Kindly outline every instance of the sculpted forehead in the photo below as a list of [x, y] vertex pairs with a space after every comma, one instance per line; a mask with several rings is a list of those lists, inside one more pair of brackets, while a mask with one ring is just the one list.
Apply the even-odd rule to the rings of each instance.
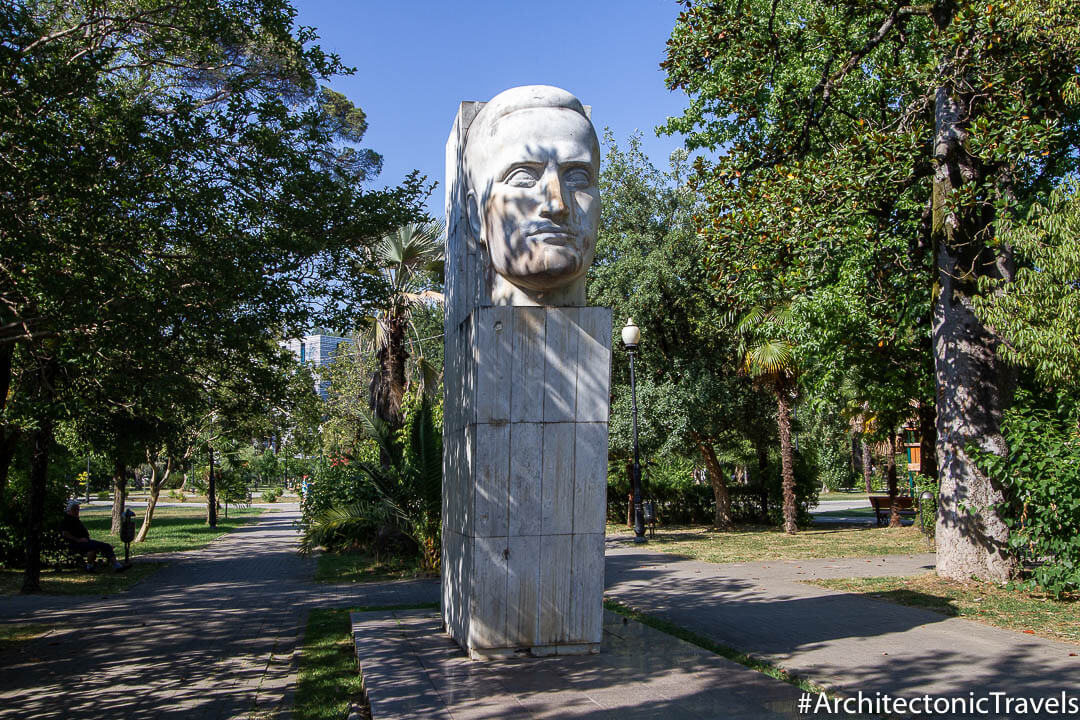
[[467, 161], [470, 179], [474, 185], [498, 181], [497, 175], [517, 163], [528, 162], [544, 163], [553, 160], [561, 164], [578, 163], [591, 167], [595, 176], [599, 168], [599, 144], [591, 123], [583, 116], [568, 108], [542, 107], [517, 110], [470, 130], [467, 148]]

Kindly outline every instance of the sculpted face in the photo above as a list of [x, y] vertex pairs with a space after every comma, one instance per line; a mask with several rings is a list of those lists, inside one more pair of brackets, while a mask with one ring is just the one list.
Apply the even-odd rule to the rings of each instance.
[[499, 118], [478, 138], [470, 134], [469, 143], [483, 142], [482, 150], [472, 154], [471, 185], [468, 197], [470, 226], [487, 246], [495, 272], [513, 284], [536, 292], [559, 288], [583, 277], [594, 258], [600, 211], [600, 197], [597, 182], [599, 170], [599, 146], [590, 121], [574, 110], [561, 107], [538, 107], [515, 110]]

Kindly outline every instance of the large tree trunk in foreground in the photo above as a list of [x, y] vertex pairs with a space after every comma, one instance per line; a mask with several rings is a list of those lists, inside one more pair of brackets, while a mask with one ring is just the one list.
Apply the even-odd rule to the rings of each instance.
[[122, 525], [126, 499], [126, 466], [122, 461], [114, 460], [113, 483], [113, 501], [110, 534], [115, 535], [119, 535]]
[[33, 450], [29, 480], [28, 507], [27, 555], [24, 579], [21, 591], [25, 593], [41, 592], [40, 581], [42, 537], [44, 529], [44, 511], [50, 450], [53, 437], [53, 425], [51, 416], [47, 413], [42, 417], [38, 429], [33, 432]]
[[700, 437], [697, 433], [693, 433], [694, 440], [697, 444], [706, 466], [714, 494], [715, 503], [714, 524], [717, 530], [727, 531], [733, 528], [731, 513], [730, 496], [725, 476], [715, 454], [712, 444]]
[[795, 481], [793, 471], [793, 453], [791, 439], [791, 409], [788, 395], [789, 389], [786, 383], [781, 382], [776, 387], [777, 405], [778, 409], [777, 420], [781, 446], [781, 455], [784, 531], [789, 534], [794, 534], [798, 531], [796, 519]]
[[997, 254], [985, 245], [984, 237], [991, 229], [990, 209], [970, 210], [959, 216], [945, 209], [952, 191], [964, 184], [980, 182], [979, 169], [964, 150], [963, 108], [941, 87], [936, 98], [936, 128], [935, 154], [938, 164], [934, 179], [933, 224], [939, 292], [934, 308], [933, 340], [937, 394], [937, 458], [939, 466], [940, 494], [936, 531], [938, 574], [955, 579], [979, 578], [1003, 583], [1013, 578], [1019, 568], [1016, 558], [1007, 550], [1008, 528], [993, 506], [1006, 500], [1000, 485], [980, 472], [965, 449], [969, 444], [1000, 455], [1007, 451], [1001, 432], [1002, 415], [1012, 396], [1012, 374], [996, 352], [998, 340], [975, 316], [971, 303], [980, 274], [1011, 280], [1013, 269], [1007, 253]]
[[887, 473], [887, 484], [890, 501], [890, 516], [889, 527], [901, 527], [901, 521], [899, 512], [897, 478], [896, 454], [897, 450], [897, 441], [895, 433], [891, 433], [888, 442], [888, 457], [886, 469]]

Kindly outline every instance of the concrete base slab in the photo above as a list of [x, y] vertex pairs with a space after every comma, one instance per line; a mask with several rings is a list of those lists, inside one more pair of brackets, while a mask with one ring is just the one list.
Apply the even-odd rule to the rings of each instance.
[[[624, 720], [636, 718], [796, 718], [802, 691], [671, 636], [605, 611], [600, 653], [540, 658], [524, 657], [482, 662], [470, 661], [462, 650], [445, 634], [437, 611], [409, 610], [352, 613], [352, 623], [355, 646], [374, 720], [405, 718], [430, 718], [438, 720], [469, 720], [483, 718], [578, 718]], [[824, 711], [815, 717], [830, 717]]]

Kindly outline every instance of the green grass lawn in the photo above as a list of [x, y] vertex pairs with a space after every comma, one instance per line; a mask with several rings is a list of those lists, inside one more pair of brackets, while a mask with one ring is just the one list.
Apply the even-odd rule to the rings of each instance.
[[867, 499], [868, 495], [864, 490], [848, 492], [844, 491], [821, 493], [819, 496], [819, 501], [844, 500], [852, 500]]
[[[79, 569], [66, 568], [59, 571], [50, 568], [42, 570], [39, 582], [43, 593], [53, 595], [107, 595], [125, 591], [140, 580], [152, 574], [166, 564], [155, 562], [138, 562], [123, 573], [116, 573], [99, 563], [99, 570], [92, 574]], [[21, 590], [24, 574], [22, 570], [10, 569], [0, 569], [0, 596], [17, 594]]]
[[812, 580], [806, 582], [826, 588], [867, 595], [899, 604], [924, 608], [950, 616], [961, 617], [1009, 630], [1036, 635], [1053, 640], [1080, 645], [1080, 595], [1057, 600], [1044, 594], [1014, 590], [983, 582], [958, 582], [941, 578], [932, 572], [920, 576]]
[[[263, 511], [255, 508], [230, 509], [229, 518], [219, 517], [217, 528], [211, 528], [205, 524], [205, 506], [179, 507], [159, 507], [155, 511], [154, 518], [146, 541], [130, 545], [132, 557], [202, 548], [218, 537], [254, 519]], [[66, 568], [58, 572], [51, 568], [43, 568], [40, 583], [44, 593], [64, 595], [106, 595], [126, 590], [164, 565], [163, 563], [141, 561], [120, 575], [100, 564], [98, 573], [90, 574], [78, 569]], [[117, 536], [108, 534], [111, 521], [110, 509], [104, 508], [96, 509], [91, 507], [83, 511], [80, 518], [86, 526], [92, 538], [112, 544], [119, 559], [123, 559], [124, 547]], [[20, 592], [24, 572], [14, 569], [0, 569], [0, 595], [10, 595]], [[136, 529], [141, 523], [141, 513], [136, 516]]]
[[[650, 548], [707, 562], [722, 563], [852, 557], [869, 557], [893, 554], [915, 554], [928, 552], [925, 539], [917, 527], [887, 528], [845, 526], [802, 529], [794, 535], [787, 535], [776, 527], [744, 526], [730, 532], [716, 532], [705, 526], [661, 527], [649, 542]], [[624, 526], [608, 525], [608, 534], [624, 535], [629, 532]]]
[[292, 716], [298, 720], [336, 720], [347, 717], [350, 706], [355, 704], [362, 713], [367, 709], [363, 693], [362, 675], [358, 670], [353, 646], [349, 612], [403, 609], [438, 609], [437, 603], [419, 605], [388, 607], [373, 607], [346, 609], [315, 609], [309, 615], [298, 670], [296, 691]]
[[[147, 539], [141, 543], [131, 543], [131, 555], [136, 556], [157, 553], [199, 549], [220, 536], [256, 518], [264, 510], [257, 508], [230, 508], [228, 518], [219, 512], [217, 527], [212, 528], [205, 524], [206, 505], [194, 505], [190, 507], [157, 506]], [[89, 508], [82, 512], [80, 518], [89, 531], [91, 537], [114, 545], [118, 556], [122, 557], [123, 545], [117, 536], [108, 534], [111, 522], [110, 510], [106, 508]], [[136, 530], [142, 525], [142, 508], [132, 508], [136, 513]]]
[[337, 553], [325, 552], [318, 555], [315, 577], [316, 582], [337, 583], [357, 583], [407, 579], [436, 576], [419, 568], [419, 558], [387, 555], [379, 556], [370, 553], [354, 552], [345, 552]]

